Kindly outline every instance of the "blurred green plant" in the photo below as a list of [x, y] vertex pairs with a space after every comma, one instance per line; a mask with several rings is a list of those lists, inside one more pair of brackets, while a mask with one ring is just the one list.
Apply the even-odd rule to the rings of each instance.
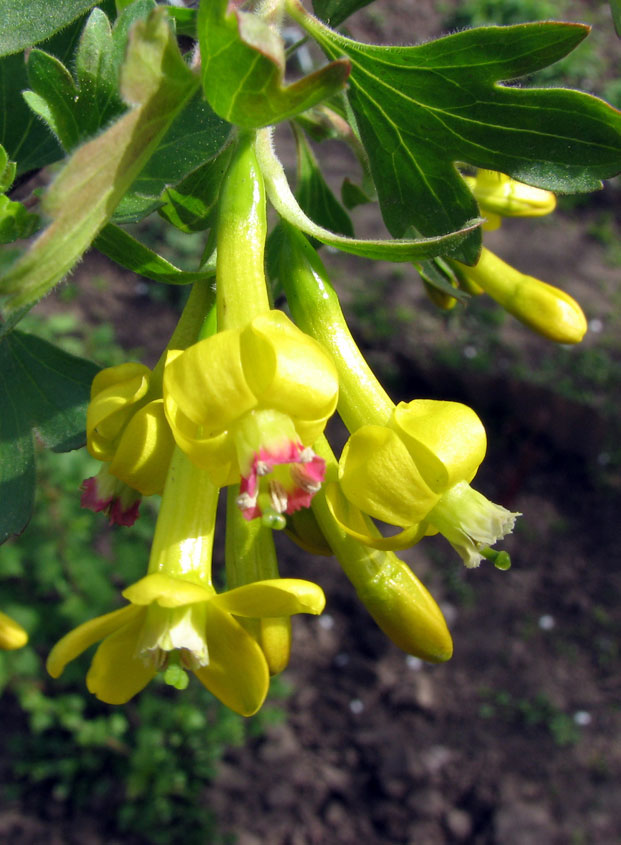
[[[199, 844], [225, 841], [202, 795], [216, 774], [218, 760], [229, 747], [242, 745], [247, 737], [262, 734], [267, 724], [283, 718], [283, 710], [269, 705], [253, 720], [244, 720], [220, 704], [196, 681], [179, 697], [162, 683], [155, 682], [126, 707], [113, 709], [91, 697], [84, 686], [84, 660], [68, 668], [61, 681], [47, 682], [43, 663], [52, 644], [67, 631], [90, 617], [116, 609], [120, 588], [142, 576], [154, 528], [155, 506], [148, 500], [142, 504], [142, 516], [132, 528], [109, 529], [102, 517], [80, 508], [79, 486], [82, 479], [96, 472], [99, 465], [83, 450], [63, 454], [41, 453], [38, 464], [38, 505], [28, 531], [16, 542], [7, 542], [0, 552], [0, 580], [2, 584], [3, 608], [29, 630], [30, 644], [17, 652], [0, 652], [0, 692], [6, 714], [15, 713], [15, 721], [5, 733], [0, 799], [4, 806], [16, 805], [22, 809], [52, 803], [59, 818], [99, 817], [105, 836], [131, 836], [148, 843], [170, 843], [173, 829], [176, 841]], [[122, 359], [124, 353], [115, 346], [111, 327], [103, 325], [92, 332], [81, 330], [75, 317], [62, 313], [42, 322], [50, 339], [80, 354], [92, 354], [105, 364]], [[281, 681], [274, 694], [281, 698], [289, 692]], [[47, 612], [50, 605], [57, 606], [54, 615]], [[12, 704], [21, 706], [22, 716]]]
[[566, 747], [575, 744], [580, 739], [581, 733], [579, 727], [571, 715], [566, 713], [552, 703], [545, 693], [537, 693], [531, 698], [517, 698], [507, 691], [486, 690], [481, 690], [480, 695], [484, 700], [479, 709], [479, 715], [483, 718], [492, 719], [499, 719], [518, 726], [529, 728], [541, 727], [545, 729], [558, 747]]

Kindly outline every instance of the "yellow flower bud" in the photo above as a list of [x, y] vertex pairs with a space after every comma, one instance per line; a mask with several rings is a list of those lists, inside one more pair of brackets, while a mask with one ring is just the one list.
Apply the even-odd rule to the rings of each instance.
[[480, 259], [474, 268], [455, 262], [451, 262], [462, 277], [469, 283], [477, 284], [490, 296], [510, 313], [539, 334], [557, 342], [567, 344], [579, 343], [587, 330], [587, 322], [584, 314], [578, 303], [569, 295], [560, 289], [524, 274], [505, 262], [488, 249], [483, 248]]
[[521, 217], [544, 216], [554, 211], [556, 204], [556, 197], [552, 192], [527, 185], [517, 181], [504, 174], [495, 171], [480, 169], [475, 177], [463, 177], [472, 191], [482, 211], [494, 216], [507, 217]]
[[28, 634], [21, 625], [8, 615], [0, 611], [0, 649], [5, 650], [14, 650], [23, 647], [28, 641]]

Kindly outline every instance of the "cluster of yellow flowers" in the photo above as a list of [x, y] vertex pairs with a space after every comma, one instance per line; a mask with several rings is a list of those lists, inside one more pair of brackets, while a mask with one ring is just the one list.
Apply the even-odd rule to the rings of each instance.
[[[243, 716], [257, 712], [266, 697], [270, 675], [283, 670], [289, 659], [291, 614], [321, 612], [326, 601], [320, 586], [305, 580], [280, 578], [271, 531], [283, 528], [304, 548], [335, 554], [374, 620], [399, 647], [428, 661], [445, 661], [452, 655], [452, 640], [437, 604], [409, 567], [394, 554], [431, 534], [442, 533], [470, 568], [486, 557], [503, 569], [509, 565], [508, 555], [491, 547], [512, 529], [517, 515], [491, 502], [470, 486], [486, 451], [486, 433], [476, 413], [461, 403], [420, 399], [394, 405], [357, 349], [318, 254], [299, 231], [282, 220], [282, 282], [293, 319], [271, 307], [264, 276], [266, 217], [263, 183], [251, 139], [241, 137], [221, 191], [217, 237], [216, 301], [207, 286], [195, 285], [176, 332], [153, 370], [131, 362], [102, 371], [94, 379], [87, 419], [88, 450], [104, 464], [99, 476], [84, 482], [83, 505], [106, 512], [113, 523], [130, 524], [137, 518], [140, 495], [163, 495], [146, 576], [123, 591], [127, 606], [79, 626], [53, 647], [47, 665], [54, 678], [86, 648], [100, 641], [87, 676], [88, 689], [105, 702], [125, 703], [161, 671], [168, 683], [183, 689], [190, 670], [220, 700]], [[566, 342], [579, 339], [581, 310], [565, 294], [522, 275], [485, 251], [477, 268], [458, 267], [458, 275], [485, 290], [511, 312]], [[521, 187], [507, 177], [483, 172], [471, 184], [482, 205], [501, 214], [551, 210], [552, 195]], [[212, 551], [220, 489], [228, 489], [226, 537], [226, 591], [217, 592], [212, 581]], [[336, 410], [351, 433], [338, 462], [322, 432]], [[0, 614], [0, 647], [19, 647], [26, 636], [9, 618]], [[372, 519], [398, 527], [397, 534], [382, 536]]]

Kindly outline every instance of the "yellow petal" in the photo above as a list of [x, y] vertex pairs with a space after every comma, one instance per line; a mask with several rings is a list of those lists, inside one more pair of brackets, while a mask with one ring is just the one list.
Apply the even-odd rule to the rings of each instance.
[[96, 642], [104, 638], [139, 615], [141, 609], [130, 605], [102, 616], [97, 617], [84, 623], [63, 637], [53, 648], [48, 657], [46, 665], [47, 670], [52, 677], [59, 678], [67, 664]]
[[91, 390], [91, 400], [87, 409], [87, 441], [89, 452], [99, 460], [111, 460], [114, 454], [115, 440], [128, 420], [135, 411], [136, 403], [143, 399], [148, 390], [151, 371], [142, 364], [129, 363], [104, 370], [96, 375]]
[[220, 433], [245, 412], [256, 406], [257, 401], [246, 380], [241, 360], [239, 332], [234, 330], [220, 332], [188, 348], [180, 355], [168, 358], [164, 376], [164, 396], [171, 398], [182, 413], [194, 423], [203, 427], [202, 437], [210, 437]]
[[335, 410], [338, 397], [338, 376], [335, 367], [327, 353], [315, 340], [298, 329], [283, 312], [274, 310], [256, 317], [242, 332], [240, 338], [241, 355], [247, 381], [263, 407], [268, 407], [285, 413], [295, 419], [306, 420], [327, 419]]
[[151, 373], [150, 369], [144, 365], [136, 362], [127, 362], [120, 365], [109, 367], [99, 371], [95, 376], [91, 385], [91, 400], [111, 387], [119, 386], [127, 382], [138, 380], [149, 380]]
[[239, 482], [239, 471], [234, 441], [230, 432], [226, 431], [214, 436], [201, 436], [202, 427], [191, 421], [178, 407], [173, 397], [169, 394], [164, 395], [164, 404], [166, 415], [176, 442], [196, 466], [207, 471], [215, 485], [220, 487]]
[[396, 405], [391, 423], [400, 436], [429, 487], [436, 492], [442, 492], [462, 480], [471, 481], [486, 453], [486, 433], [480, 419], [472, 409], [462, 403], [421, 399]]
[[267, 663], [259, 645], [234, 618], [217, 607], [212, 603], [208, 606], [206, 637], [208, 644], [210, 661], [208, 666], [203, 667], [195, 672], [196, 676], [210, 692], [232, 710], [244, 716], [251, 716], [259, 710], [265, 699], [269, 686], [269, 673]]
[[22, 626], [11, 617], [0, 611], [0, 649], [7, 650], [14, 650], [23, 647], [28, 641], [28, 634]]
[[164, 413], [163, 400], [159, 399], [149, 403], [134, 414], [122, 434], [110, 466], [110, 472], [129, 486], [146, 496], [162, 492], [175, 442]]
[[176, 578], [157, 572], [146, 576], [124, 590], [122, 595], [135, 605], [144, 606], [156, 602], [162, 607], [177, 607], [194, 603], [209, 601], [214, 597], [215, 591], [199, 584], [186, 579]]
[[219, 608], [239, 616], [250, 617], [271, 617], [288, 616], [298, 613], [320, 614], [325, 606], [325, 597], [321, 588], [312, 582], [298, 579], [271, 579], [251, 583], [219, 594], [212, 600]]
[[156, 668], [135, 655], [136, 647], [144, 621], [145, 611], [139, 608], [138, 614], [125, 625], [107, 637], [97, 650], [86, 678], [87, 688], [100, 700], [110, 704], [124, 704], [144, 688], [156, 674]]
[[373, 523], [354, 505], [346, 499], [337, 483], [330, 483], [324, 486], [326, 502], [332, 515], [341, 528], [349, 535], [365, 545], [379, 550], [390, 551], [395, 551], [409, 548], [419, 542], [425, 534], [424, 524], [416, 523], [397, 533], [389, 536], [382, 536]]
[[351, 436], [344, 449], [339, 464], [339, 479], [342, 490], [347, 499], [367, 514], [388, 523], [405, 527], [421, 521], [439, 498], [428, 486], [411, 457], [408, 450], [394, 430], [381, 426], [368, 425], [359, 429]]

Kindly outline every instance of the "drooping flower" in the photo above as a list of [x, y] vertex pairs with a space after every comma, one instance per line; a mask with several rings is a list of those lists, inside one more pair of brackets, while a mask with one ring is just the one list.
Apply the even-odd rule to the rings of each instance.
[[122, 592], [131, 603], [124, 608], [86, 622], [68, 634], [55, 645], [48, 658], [47, 668], [52, 677], [59, 677], [67, 664], [96, 642], [102, 641], [95, 654], [86, 678], [88, 689], [102, 701], [112, 704], [125, 703], [144, 688], [158, 671], [177, 665], [192, 671], [205, 687], [224, 704], [244, 716], [252, 715], [261, 707], [269, 687], [269, 670], [261, 648], [235, 617], [273, 617], [305, 612], [317, 614], [322, 611], [325, 600], [321, 588], [310, 582], [292, 579], [278, 579], [259, 582], [218, 594], [211, 585], [152, 572]]
[[91, 388], [91, 399], [87, 411], [87, 448], [91, 455], [106, 464], [99, 475], [84, 482], [82, 504], [97, 511], [106, 511], [112, 523], [131, 524], [136, 518], [139, 498], [131, 490], [146, 496], [162, 492], [174, 443], [164, 412], [160, 388], [153, 381], [151, 371], [146, 366], [136, 363], [125, 363], [101, 371], [96, 375]]
[[[475, 412], [461, 403], [430, 400], [415, 400], [396, 406], [387, 426], [365, 425], [354, 432], [345, 446], [339, 464], [339, 490], [329, 488], [327, 495], [335, 516], [346, 531], [371, 546], [384, 549], [407, 548], [427, 534], [443, 533], [469, 567], [477, 567], [492, 545], [512, 530], [517, 515], [493, 503], [469, 486], [486, 452], [485, 429]], [[378, 538], [367, 533], [359, 511], [382, 521], [405, 529], [395, 536]], [[339, 491], [354, 508], [344, 507]]]
[[243, 328], [222, 331], [190, 347], [183, 352], [170, 352], [164, 374], [164, 407], [176, 441], [196, 465], [205, 469], [217, 486], [241, 482], [239, 506], [248, 520], [263, 514], [289, 514], [308, 505], [324, 478], [325, 464], [310, 448], [336, 408], [338, 385], [336, 370], [328, 355], [317, 342], [302, 332], [281, 311], [273, 310], [258, 315]]
[[18, 622], [0, 610], [0, 650], [14, 650], [23, 647], [28, 641], [28, 634]]

